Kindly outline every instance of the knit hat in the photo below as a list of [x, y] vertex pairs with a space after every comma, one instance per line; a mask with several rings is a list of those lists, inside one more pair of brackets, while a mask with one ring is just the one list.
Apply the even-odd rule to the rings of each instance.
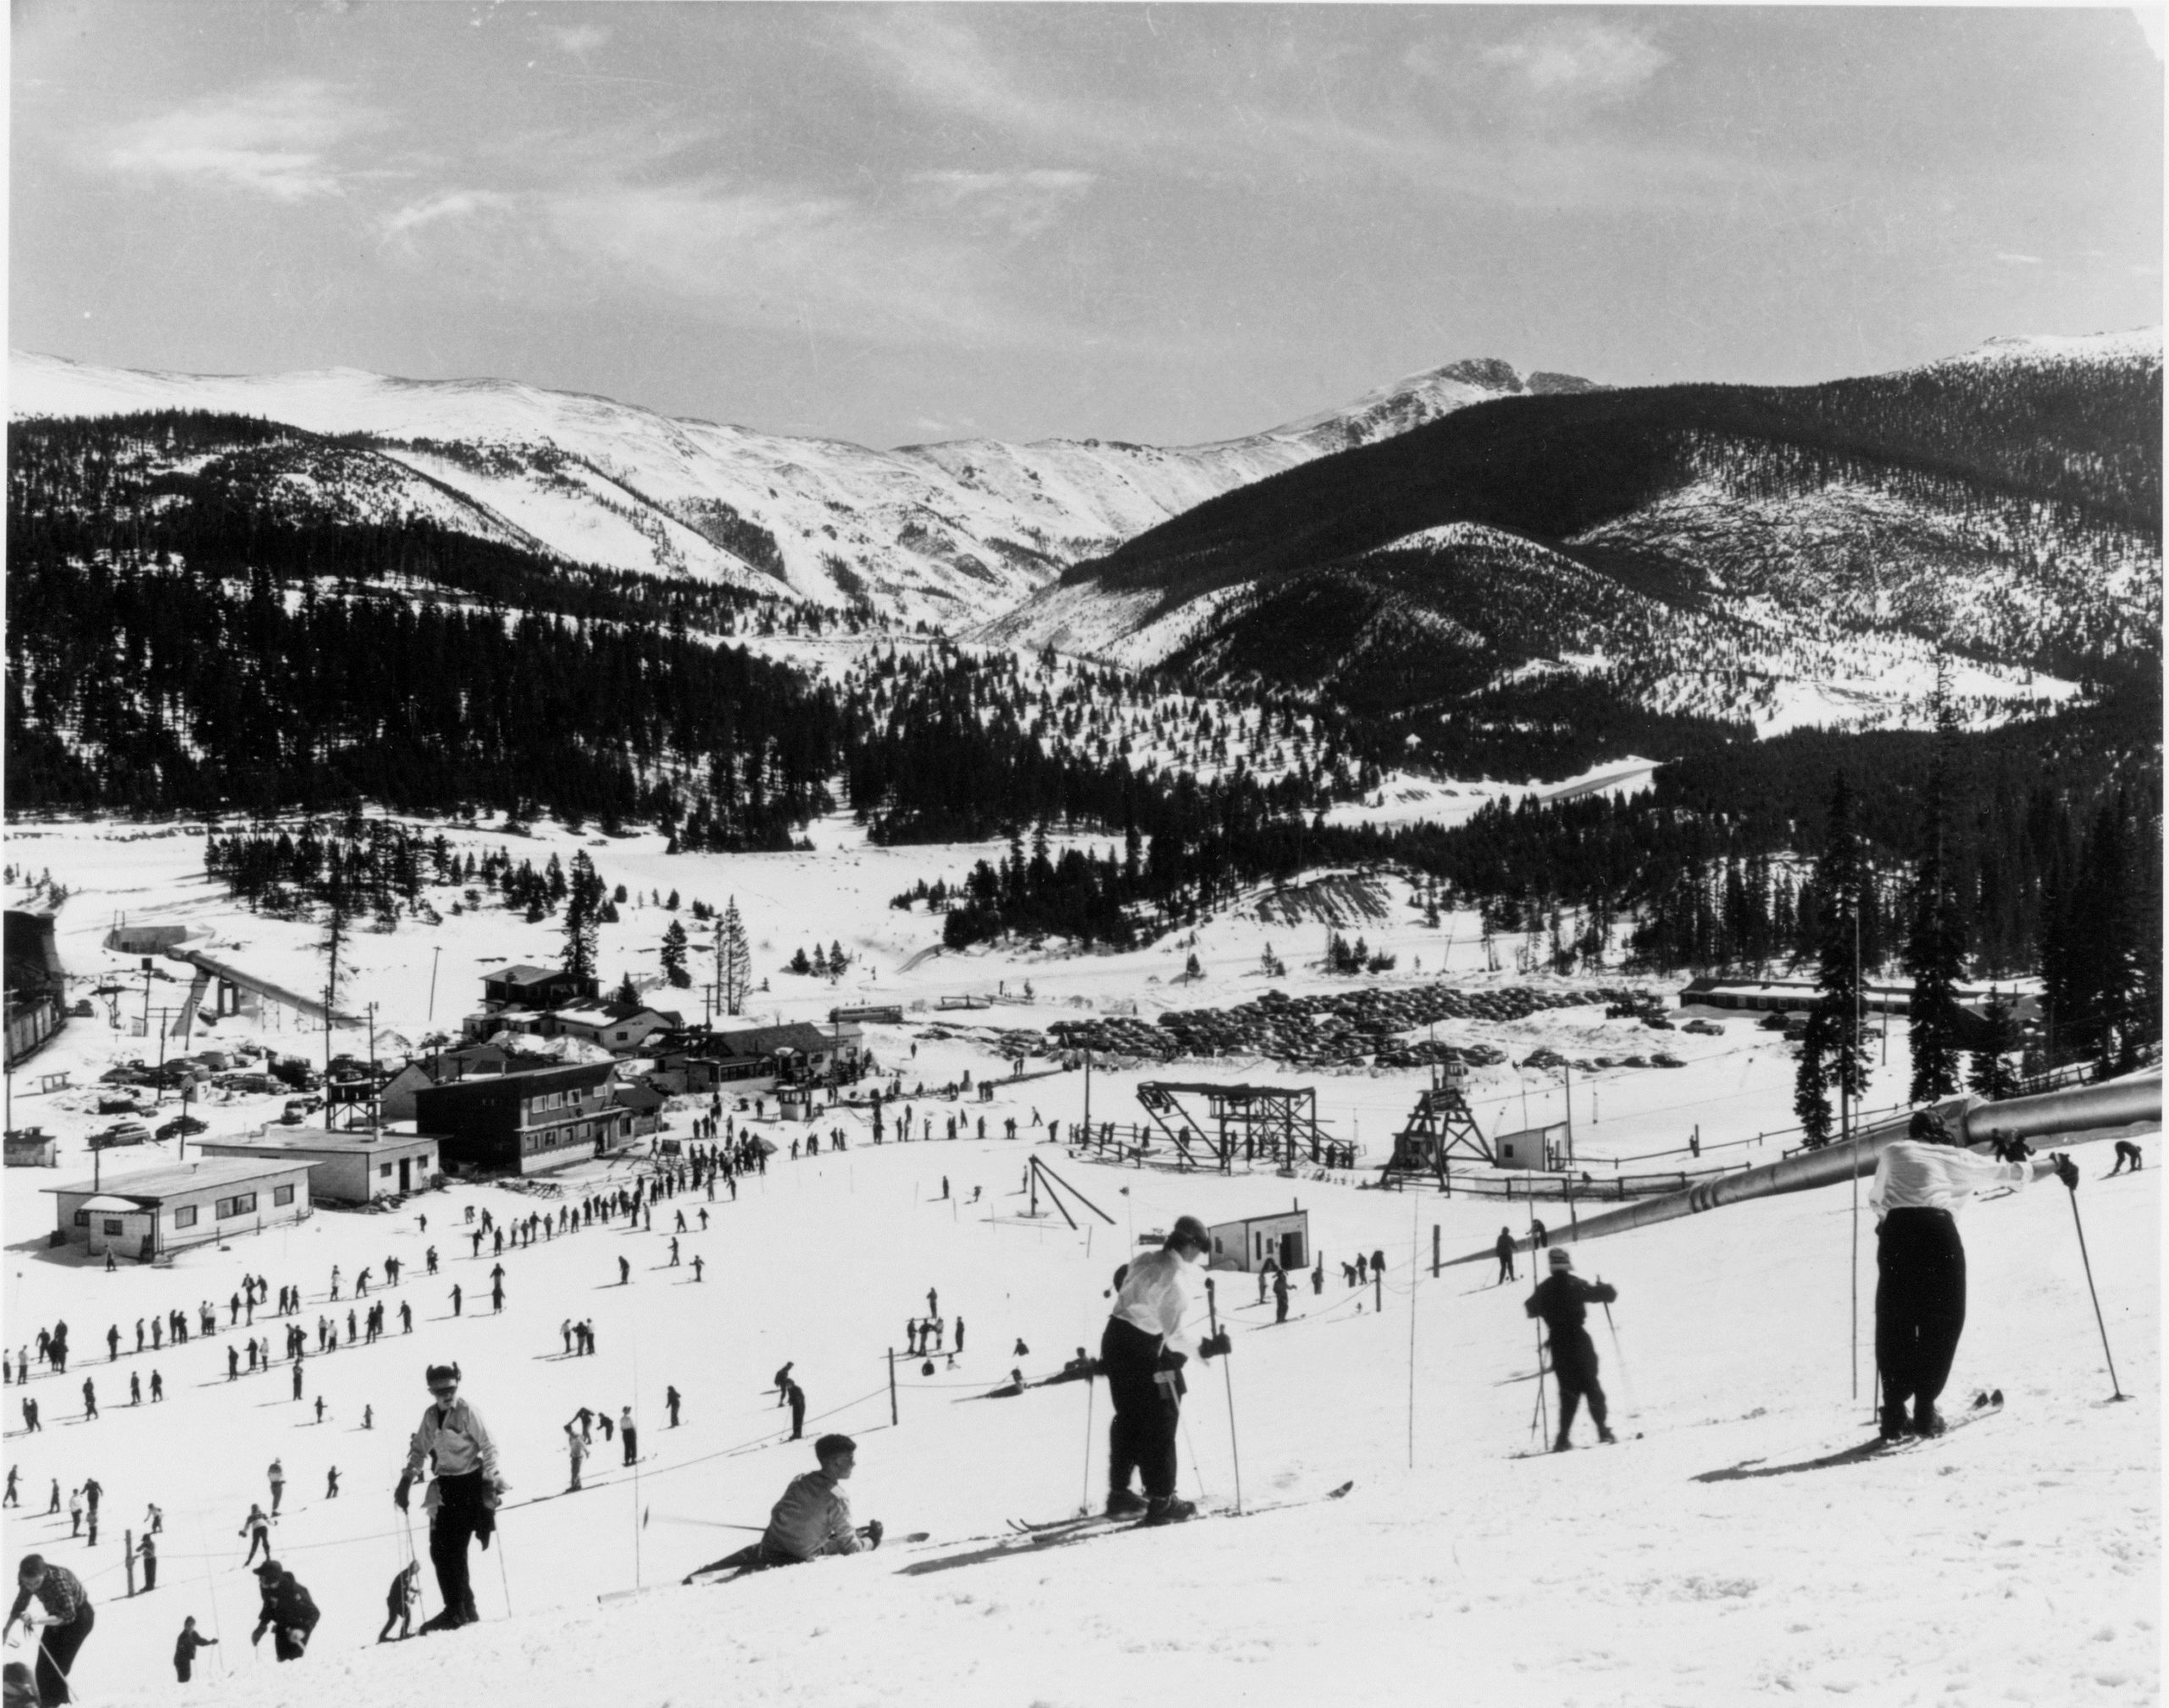
[[268, 1557], [255, 1568], [255, 1574], [261, 1578], [275, 1577], [280, 1573], [283, 1569], [276, 1561]]
[[1571, 1269], [1573, 1266], [1570, 1251], [1563, 1248], [1550, 1248], [1548, 1260], [1550, 1267], [1556, 1270]]
[[1182, 1244], [1189, 1244], [1202, 1253], [1211, 1249], [1211, 1241], [1203, 1224], [1196, 1217], [1186, 1215], [1178, 1218], [1166, 1240], [1168, 1249]]

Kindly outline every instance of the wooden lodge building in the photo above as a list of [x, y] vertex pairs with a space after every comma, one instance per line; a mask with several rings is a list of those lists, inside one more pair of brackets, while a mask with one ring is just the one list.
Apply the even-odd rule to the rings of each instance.
[[634, 1139], [636, 1114], [616, 1096], [616, 1062], [590, 1062], [482, 1076], [419, 1089], [415, 1093], [416, 1122], [420, 1132], [438, 1140], [446, 1167], [492, 1173], [535, 1174], [623, 1148]]

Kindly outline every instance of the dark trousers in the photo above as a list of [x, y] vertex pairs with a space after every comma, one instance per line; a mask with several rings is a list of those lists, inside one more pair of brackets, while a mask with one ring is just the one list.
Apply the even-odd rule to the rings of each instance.
[[268, 1529], [259, 1527], [252, 1531], [250, 1544], [247, 1556], [244, 1562], [245, 1567], [253, 1562], [257, 1556], [257, 1550], [260, 1545], [267, 1560], [271, 1557], [269, 1544]]
[[440, 1502], [430, 1528], [430, 1553], [444, 1605], [474, 1617], [474, 1600], [469, 1570], [468, 1546], [470, 1540], [479, 1536], [485, 1545], [494, 1528], [494, 1513], [484, 1504], [487, 1489], [480, 1471], [437, 1478]]
[[630, 1427], [621, 1428], [624, 1453], [624, 1463], [628, 1466], [634, 1464], [637, 1457], [635, 1428]]
[[86, 1604], [75, 1618], [66, 1623], [42, 1628], [39, 1638], [39, 1656], [35, 1676], [41, 1705], [64, 1704], [73, 1700], [66, 1679], [77, 1653], [94, 1627], [95, 1609]]
[[1513, 1255], [1511, 1251], [1503, 1251], [1499, 1254], [1500, 1273], [1498, 1278], [1498, 1284], [1517, 1278]]
[[144, 1577], [143, 1589], [147, 1592], [155, 1589], [157, 1575], [157, 1561], [154, 1556], [142, 1556], [141, 1561]]
[[1132, 1467], [1140, 1474], [1147, 1499], [1172, 1497], [1177, 1481], [1176, 1432], [1179, 1414], [1179, 1387], [1157, 1381], [1162, 1342], [1123, 1319], [1111, 1317], [1103, 1334], [1101, 1357], [1114, 1411], [1110, 1433], [1110, 1489], [1128, 1489]]
[[175, 1661], [178, 1681], [185, 1683], [191, 1681], [192, 1661], [178, 1659]]
[[1967, 1282], [1964, 1250], [1953, 1217], [1944, 1210], [1900, 1208], [1888, 1212], [1878, 1232], [1876, 1306], [1876, 1355], [1885, 1407], [1902, 1409], [1911, 1403], [1917, 1417], [1928, 1410], [1944, 1389], [1965, 1323]]
[[1586, 1397], [1590, 1415], [1600, 1431], [1607, 1426], [1607, 1401], [1598, 1379], [1599, 1360], [1594, 1345], [1585, 1330], [1577, 1328], [1552, 1333], [1550, 1345], [1559, 1392], [1560, 1416], [1558, 1439], [1566, 1439], [1581, 1401]]

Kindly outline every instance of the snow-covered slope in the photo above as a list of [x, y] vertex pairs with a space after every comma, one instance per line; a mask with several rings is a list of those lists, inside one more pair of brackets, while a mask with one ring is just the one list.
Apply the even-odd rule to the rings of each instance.
[[1080, 557], [1098, 554], [1208, 498], [1333, 452], [1378, 441], [1489, 397], [1585, 385], [1555, 375], [1524, 380], [1503, 362], [1463, 362], [1412, 376], [1338, 409], [1242, 439], [1174, 449], [1096, 441], [959, 441], [879, 451], [834, 441], [790, 438], [656, 413], [602, 398], [496, 380], [413, 381], [346, 369], [270, 375], [215, 376], [118, 369], [17, 352], [11, 358], [9, 409], [17, 417], [95, 416], [163, 408], [258, 416], [321, 435], [367, 435], [369, 448], [458, 499], [452, 524], [496, 537], [508, 532], [546, 552], [603, 567], [720, 580], [836, 606], [863, 599], [891, 619], [957, 625], [1013, 603]]
[[[1969, 1317], [1947, 1399], [2000, 1387], [2006, 1411], [1917, 1452], [1816, 1465], [1867, 1435], [1874, 1373], [1868, 1335], [1853, 1361], [1851, 1282], [1872, 1323], [1873, 1229], [1840, 1185], [1578, 1244], [1563, 1207], [1543, 1206], [1554, 1241], [1620, 1295], [1591, 1325], [1621, 1445], [1522, 1460], [1539, 1420], [1527, 1254], [1512, 1285], [1486, 1262], [1430, 1273], [1433, 1228], [1448, 1260], [1526, 1228], [1530, 1206], [1480, 1196], [1357, 1190], [1358, 1175], [1288, 1180], [1073, 1162], [1030, 1120], [1083, 1117], [1083, 1073], [1008, 1081], [994, 1048], [929, 1023], [868, 1028], [918, 1119], [1018, 1120], [1022, 1138], [874, 1145], [863, 1108], [824, 1114], [850, 1148], [796, 1162], [772, 1109], [752, 1124], [780, 1147], [764, 1178], [657, 1203], [652, 1234], [610, 1224], [471, 1256], [464, 1212], [554, 1212], [563, 1199], [462, 1185], [379, 1216], [337, 1212], [113, 1274], [47, 1248], [53, 1184], [87, 1172], [88, 1086], [114, 1058], [156, 1053], [94, 999], [36, 1062], [80, 1088], [40, 1095], [18, 1073], [14, 1114], [58, 1136], [63, 1167], [6, 1175], [9, 1350], [64, 1317], [78, 1348], [71, 1371], [0, 1391], [42, 1401], [45, 1429], [7, 1441], [25, 1492], [0, 1517], [10, 1557], [36, 1550], [85, 1578], [98, 1613], [75, 1680], [86, 1702], [363, 1708], [455, 1699], [583, 1708], [596, 1704], [1110, 1708], [1172, 1694], [1262, 1705], [1451, 1700], [1728, 1708], [1748, 1703], [2147, 1705], [2159, 1700], [2161, 1141], [2144, 1135], [2144, 1172], [2107, 1181], [2107, 1144], [2080, 1145], [2080, 1211], [2125, 1403], [2112, 1403], [2070, 1206], [2052, 1181], [1968, 1208]], [[1173, 986], [1177, 948], [1057, 960], [1024, 951], [895, 962], [931, 924], [883, 902], [931, 850], [674, 857], [650, 836], [593, 851], [634, 896], [602, 942], [613, 977], [662, 934], [657, 885], [741, 902], [764, 979], [814, 922], [863, 956], [842, 988], [777, 975], [760, 1002], [813, 1020], [834, 1001], [927, 1001], [935, 1018], [1027, 1027], [1133, 1001], [1143, 1012], [1258, 995], [1261, 939], [1297, 960], [1297, 928], [1221, 916], [1200, 928], [1201, 982]], [[1105, 1385], [1061, 1384], [988, 1400], [1013, 1367], [1038, 1379], [1098, 1338], [1112, 1267], [1179, 1213], [1218, 1222], [1283, 1212], [1299, 1201], [1327, 1278], [1276, 1327], [1250, 1275], [1217, 1278], [1230, 1362], [1190, 1371], [1179, 1481], [1212, 1505], [1301, 1500], [1353, 1479], [1342, 1501], [950, 1567], [1008, 1518], [1054, 1518], [1104, 1492]], [[322, 970], [312, 924], [252, 914], [200, 877], [200, 842], [178, 829], [41, 824], [10, 851], [76, 885], [58, 925], [74, 993], [136, 965], [97, 946], [114, 914], [204, 927], [237, 964], [305, 990]], [[1735, 1015], [1718, 1037], [1665, 1034], [1687, 1067], [1573, 1075], [1576, 1156], [1596, 1178], [1670, 1167], [1699, 1125], [1705, 1166], [1769, 1160], [1792, 1116], [1786, 1046]], [[480, 1627], [384, 1648], [374, 1641], [410, 1534], [389, 1496], [437, 1359], [458, 1359], [512, 1482], [496, 1545], [472, 1556]], [[493, 907], [452, 914], [352, 938], [352, 1004], [375, 1004], [380, 1048], [449, 1023], [492, 967], [553, 958], [556, 929]], [[853, 1511], [889, 1527], [879, 1552], [701, 1589], [676, 1580], [742, 1544], [809, 1456], [766, 1384], [786, 1359], [809, 1395], [806, 1432], [857, 1438]], [[348, 1278], [394, 1254], [408, 1264], [386, 1339], [306, 1359], [299, 1403], [285, 1368], [226, 1380], [227, 1300], [245, 1272], [299, 1289], [313, 1332], [335, 1263]], [[283, 1666], [247, 1641], [257, 1601], [236, 1532], [276, 1456], [289, 1479], [273, 1546], [325, 1611], [307, 1659]], [[1216, 1061], [1179, 1076], [1316, 1087], [1322, 1118], [1376, 1162], [1428, 1078], [1422, 1070], [1301, 1074], [1251, 1061]], [[1593, 1005], [1438, 1025], [1440, 1040], [1588, 1052], [1650, 1047], [1648, 1030]], [[1558, 1079], [1503, 1065], [1471, 1076], [1485, 1134], [1560, 1118]], [[1362, 929], [1483, 985], [1473, 918], [1428, 929], [1395, 895], [1401, 922]], [[641, 1426], [637, 1467], [596, 1434], [582, 1494], [565, 1495], [567, 1419], [632, 1405]], [[888, 1353], [933, 1288], [966, 1353], [897, 1363], [892, 1425]], [[260, 1042], [319, 1060], [325, 1038], [266, 1012], [168, 1047]], [[218, 1334], [136, 1356], [133, 1321], [219, 1300]], [[164, 1510], [158, 1588], [129, 1596], [119, 1543], [153, 1500]], [[1029, 1156], [1051, 1164], [1113, 1219], [1027, 1214]], [[91, 1475], [106, 1489], [95, 1548], [43, 1509]], [[1091, 1080], [1093, 1120], [1135, 1120], [1140, 1071], [1102, 1066]], [[175, 1634], [186, 1615], [219, 1639], [184, 1690], [167, 1668]], [[1029, 980], [1038, 1001], [941, 1016], [938, 995]], [[276, 1117], [278, 1097], [197, 1103], [220, 1134]], [[1902, 1023], [1871, 1084], [1872, 1107], [1900, 1096], [1909, 1068]], [[170, 1148], [105, 1153], [106, 1182], [174, 1159]], [[923, 1094], [964, 1070], [993, 1077], [991, 1101]], [[1386, 1256], [1379, 1287], [1348, 1287], [1339, 1266], [1357, 1250]], [[574, 1171], [571, 1198], [625, 1184], [623, 1164]], [[596, 1355], [563, 1356], [565, 1319], [592, 1319]], [[167, 1399], [130, 1406], [127, 1380], [157, 1369]], [[491, 1313], [487, 1274], [502, 1261], [508, 1296]], [[418, 1511], [427, 1612], [438, 1605]], [[542, 826], [535, 854], [579, 845]], [[79, 1424], [86, 1375], [103, 1415]], [[1298, 964], [1296, 994], [1331, 984]]]

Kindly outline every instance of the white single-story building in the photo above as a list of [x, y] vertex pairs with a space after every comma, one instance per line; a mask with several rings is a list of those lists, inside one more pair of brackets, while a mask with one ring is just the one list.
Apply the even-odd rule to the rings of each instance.
[[56, 1195], [58, 1242], [86, 1245], [93, 1255], [114, 1254], [142, 1260], [180, 1249], [302, 1219], [310, 1214], [309, 1164], [304, 1158], [207, 1158], [120, 1175], [103, 1185], [86, 1180], [41, 1190]]
[[443, 1167], [435, 1136], [387, 1132], [335, 1132], [321, 1128], [273, 1127], [260, 1134], [197, 1140], [197, 1150], [214, 1156], [249, 1158], [291, 1158], [309, 1166], [309, 1193], [317, 1202], [358, 1205], [426, 1188]]
[[1207, 1267], [1256, 1272], [1270, 1262], [1289, 1272], [1307, 1267], [1310, 1262], [1306, 1212], [1297, 1210], [1214, 1225], [1207, 1230], [1212, 1244]]

